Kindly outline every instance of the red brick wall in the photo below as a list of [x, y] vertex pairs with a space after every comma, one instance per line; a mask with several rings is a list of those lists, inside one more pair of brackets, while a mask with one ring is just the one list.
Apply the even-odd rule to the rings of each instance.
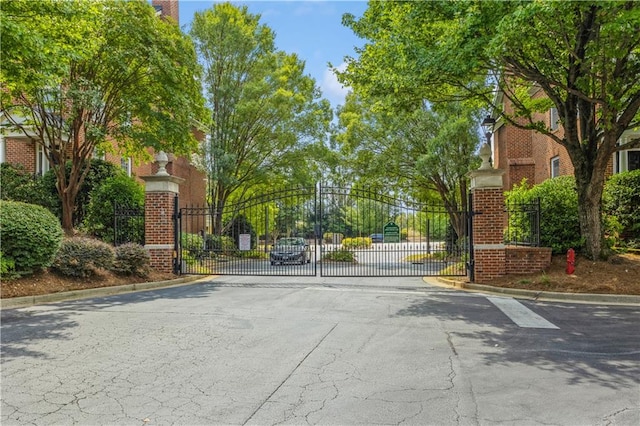
[[474, 258], [475, 266], [474, 281], [477, 283], [489, 283], [494, 278], [500, 277], [505, 275], [505, 249], [483, 249], [474, 251]]
[[506, 255], [505, 259], [506, 265], [505, 274], [523, 274], [537, 272], [544, 270], [550, 266], [551, 262], [551, 255], [552, 249], [543, 247], [520, 247], [510, 246], [506, 248]]
[[13, 164], [22, 164], [29, 173], [36, 173], [36, 147], [34, 142], [30, 140], [21, 138], [5, 138], [5, 162]]
[[145, 244], [169, 244], [173, 242], [173, 227], [174, 223], [172, 218], [173, 212], [174, 194], [161, 192], [147, 192], [145, 200], [145, 222], [150, 225], [145, 227]]
[[145, 199], [145, 245], [170, 245], [172, 248], [152, 248], [148, 250], [151, 258], [151, 267], [156, 270], [163, 272], [172, 272], [174, 235], [174, 223], [173, 219], [174, 209], [174, 200], [175, 194], [168, 192], [147, 192]]
[[474, 271], [474, 281], [478, 283], [490, 283], [492, 279], [512, 273], [528, 273], [543, 270], [551, 264], [551, 248], [523, 247], [504, 247], [503, 242], [503, 233], [506, 216], [504, 209], [504, 196], [501, 188], [481, 187], [472, 188], [473, 206], [476, 213], [473, 217]]
[[504, 196], [501, 188], [491, 189], [477, 189], [473, 191], [473, 203], [474, 209], [478, 214], [474, 215], [473, 236], [474, 244], [503, 244], [503, 239], [504, 219], [505, 215], [504, 208]]
[[[176, 157], [170, 156], [171, 161], [167, 166], [167, 171], [172, 175], [185, 179], [184, 183], [180, 185], [179, 189], [180, 193], [180, 207], [185, 207], [194, 205], [199, 206], [204, 206], [206, 202], [206, 175], [198, 170], [183, 157]], [[156, 164], [154, 168], [158, 169]]]
[[179, 4], [178, 0], [152, 0], [152, 6], [158, 6], [162, 7], [162, 11], [161, 16], [166, 17], [170, 17], [175, 20], [176, 23], [179, 23]]
[[[494, 167], [502, 169], [506, 171], [503, 181], [505, 190], [510, 190], [514, 184], [519, 184], [523, 177], [526, 177], [531, 185], [538, 184], [551, 177], [550, 165], [552, 157], [559, 157], [561, 176], [574, 174], [574, 169], [566, 149], [547, 136], [530, 130], [519, 129], [511, 125], [503, 124], [496, 131], [494, 135]], [[534, 114], [534, 120], [544, 121], [548, 127], [551, 119], [550, 110], [542, 113]], [[505, 96], [504, 112], [511, 115], [514, 109]], [[606, 176], [611, 176], [613, 172], [613, 156], [609, 161], [606, 171]], [[560, 124], [555, 133], [558, 137], [563, 137], [564, 128]], [[540, 98], [546, 95], [539, 89], [532, 97]]]

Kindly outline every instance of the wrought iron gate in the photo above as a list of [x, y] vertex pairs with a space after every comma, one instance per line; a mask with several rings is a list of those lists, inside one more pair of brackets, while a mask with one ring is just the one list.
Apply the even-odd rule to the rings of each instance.
[[177, 238], [176, 242], [176, 269], [185, 274], [307, 276], [410, 276], [463, 276], [467, 274], [470, 244], [467, 238], [468, 214], [464, 211], [450, 213], [441, 205], [424, 205], [363, 189], [320, 186], [299, 188], [259, 195], [237, 202], [227, 203], [222, 210], [209, 207], [189, 207], [180, 209], [176, 219]]

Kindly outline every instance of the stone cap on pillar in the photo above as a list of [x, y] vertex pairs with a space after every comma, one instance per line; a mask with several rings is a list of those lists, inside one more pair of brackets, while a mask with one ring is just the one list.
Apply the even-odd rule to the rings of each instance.
[[480, 170], [481, 169], [469, 172], [468, 175], [471, 179], [471, 184], [470, 189], [472, 190], [478, 188], [490, 188], [495, 189], [503, 187], [503, 182], [502, 177], [506, 171], [500, 169], [496, 169]]
[[185, 182], [185, 179], [176, 176], [168, 175], [153, 175], [149, 176], [142, 176], [141, 178], [145, 183], [145, 192], [164, 192], [179, 193], [179, 185]]
[[482, 163], [478, 170], [472, 171], [467, 174], [471, 179], [471, 190], [478, 188], [488, 188], [495, 189], [503, 187], [502, 176], [504, 175], [505, 171], [501, 169], [495, 169], [492, 167], [490, 159], [491, 155], [491, 150], [488, 144], [484, 144], [481, 148], [479, 154], [482, 160]]

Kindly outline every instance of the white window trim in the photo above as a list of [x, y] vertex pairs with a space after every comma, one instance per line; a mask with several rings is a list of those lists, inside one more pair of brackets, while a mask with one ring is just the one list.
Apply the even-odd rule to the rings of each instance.
[[[624, 150], [616, 152], [614, 156], [614, 173], [618, 173], [627, 172], [629, 169], [628, 158], [629, 152], [640, 151], [640, 148], [633, 148], [635, 149]], [[631, 133], [626, 133], [622, 136], [618, 145], [625, 144], [634, 139], [640, 137], [640, 134], [633, 132]]]
[[559, 126], [559, 117], [558, 113], [557, 108], [553, 107], [551, 108], [550, 109], [550, 116], [549, 114], [550, 120], [550, 131], [554, 131], [558, 130]]
[[127, 175], [127, 176], [131, 177], [132, 175], [132, 161], [131, 157], [121, 157], [121, 168], [126, 171]]
[[50, 170], [51, 168], [50, 162], [46, 156], [44, 148], [42, 144], [36, 142], [36, 173], [42, 177], [46, 172]]
[[6, 162], [6, 150], [5, 139], [4, 135], [0, 134], [0, 164]]
[[[560, 158], [559, 156], [555, 156], [550, 159], [550, 177], [553, 178], [560, 176]], [[554, 174], [554, 162], [557, 162], [557, 174]]]
[[629, 162], [628, 157], [630, 152], [640, 152], [640, 149], [630, 149], [628, 150], [619, 151], [615, 157], [615, 165], [614, 169], [616, 173], [620, 173], [629, 171]]

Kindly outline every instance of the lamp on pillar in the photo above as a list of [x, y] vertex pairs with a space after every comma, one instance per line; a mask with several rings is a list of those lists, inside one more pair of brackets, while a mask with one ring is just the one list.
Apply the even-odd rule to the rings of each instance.
[[491, 137], [493, 133], [494, 127], [496, 120], [490, 116], [488, 116], [482, 121], [481, 125], [485, 134], [486, 141], [483, 147], [481, 147], [481, 152], [483, 151], [489, 154], [488, 163], [488, 167], [485, 167], [485, 161], [483, 157], [483, 163], [480, 169], [488, 168], [492, 168], [491, 155], [491, 147], [490, 145], [491, 141]]

